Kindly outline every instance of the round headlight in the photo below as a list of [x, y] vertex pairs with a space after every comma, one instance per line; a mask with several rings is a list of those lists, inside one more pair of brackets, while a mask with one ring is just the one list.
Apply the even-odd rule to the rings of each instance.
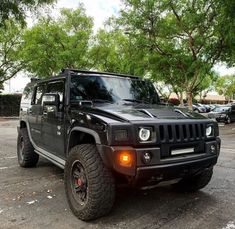
[[150, 130], [145, 128], [141, 128], [139, 131], [139, 137], [141, 141], [148, 141], [151, 135], [151, 131]]
[[212, 127], [210, 126], [209, 125], [206, 129], [206, 136], [211, 136], [212, 132]]

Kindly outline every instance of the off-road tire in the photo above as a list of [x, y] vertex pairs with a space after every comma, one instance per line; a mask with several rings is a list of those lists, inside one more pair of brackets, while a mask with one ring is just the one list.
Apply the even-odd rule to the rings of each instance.
[[[104, 164], [97, 150], [95, 145], [89, 144], [82, 144], [76, 146], [72, 148], [69, 154], [65, 167], [64, 179], [65, 185], [65, 190], [68, 202], [71, 209], [75, 216], [82, 220], [87, 221], [95, 219], [105, 215], [109, 213], [113, 206], [115, 198], [115, 182], [111, 172], [109, 170]], [[74, 193], [72, 187], [72, 168], [75, 162], [79, 162], [83, 166], [86, 177], [87, 183], [87, 197], [86, 202], [82, 205], [77, 201]]]
[[209, 169], [207, 169], [202, 172], [202, 173], [192, 176], [185, 178], [184, 178], [177, 183], [173, 185], [176, 190], [184, 192], [195, 192], [205, 187], [210, 181], [212, 177], [213, 173], [213, 168]]
[[[31, 143], [30, 139], [28, 135], [28, 132], [26, 128], [21, 128], [19, 131], [18, 135], [17, 144], [17, 150], [18, 162], [21, 167], [25, 167], [25, 168], [37, 166], [36, 165], [39, 159], [39, 156], [36, 152], [35, 154], [34, 148]], [[23, 149], [22, 146], [22, 141], [23, 143]]]

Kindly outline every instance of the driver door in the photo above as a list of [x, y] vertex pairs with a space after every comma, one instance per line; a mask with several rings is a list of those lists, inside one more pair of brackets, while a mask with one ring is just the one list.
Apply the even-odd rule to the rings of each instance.
[[58, 156], [63, 158], [65, 157], [64, 152], [64, 146], [65, 148], [64, 141], [64, 98], [65, 86], [65, 82], [62, 78], [62, 80], [58, 80], [47, 83], [46, 94], [57, 94], [59, 97], [59, 102], [58, 107], [51, 105], [43, 105], [42, 127], [42, 129], [43, 147], [48, 151]]

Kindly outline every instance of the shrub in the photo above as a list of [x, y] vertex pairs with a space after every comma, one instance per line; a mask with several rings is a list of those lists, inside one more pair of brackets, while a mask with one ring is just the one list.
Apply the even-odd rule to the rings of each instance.
[[21, 98], [21, 94], [0, 94], [0, 116], [17, 116], [19, 115], [20, 103]]
[[176, 106], [178, 106], [180, 103], [179, 99], [175, 98], [170, 98], [168, 101], [168, 103], [170, 103]]

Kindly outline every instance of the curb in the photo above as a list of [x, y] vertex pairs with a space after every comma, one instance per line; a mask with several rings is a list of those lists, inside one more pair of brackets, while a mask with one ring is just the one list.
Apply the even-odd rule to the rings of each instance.
[[0, 121], [9, 120], [17, 120], [20, 118], [15, 116], [11, 117], [8, 117], [0, 116]]

